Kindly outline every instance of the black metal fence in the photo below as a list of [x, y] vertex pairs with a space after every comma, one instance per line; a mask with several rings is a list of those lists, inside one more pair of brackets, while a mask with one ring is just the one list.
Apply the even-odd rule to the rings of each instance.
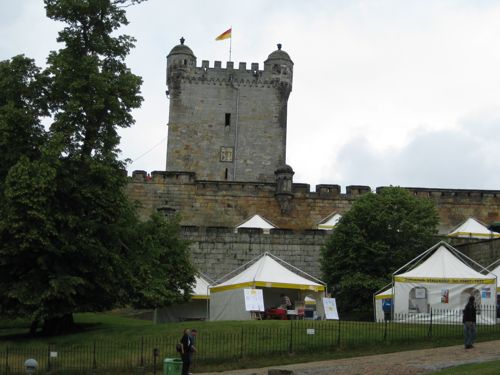
[[[199, 331], [197, 340], [198, 351], [195, 356], [196, 365], [206, 365], [245, 358], [268, 357], [291, 353], [328, 352], [341, 348], [346, 349], [367, 347], [376, 345], [399, 346], [406, 343], [411, 344], [444, 340], [451, 343], [460, 343], [463, 336], [462, 315], [460, 310], [439, 310], [433, 309], [427, 314], [395, 314], [392, 319], [378, 322], [294, 320], [272, 327], [245, 326], [227, 331]], [[124, 343], [101, 340], [86, 344], [66, 346], [60, 345], [24, 345], [0, 346], [0, 375], [24, 374], [23, 364], [26, 359], [33, 358], [38, 361], [40, 374], [128, 374], [161, 373], [163, 358], [178, 358], [175, 347], [179, 339], [178, 335], [171, 336], [133, 338]], [[500, 324], [496, 324], [497, 308], [483, 306], [478, 314], [478, 334], [480, 338], [489, 339], [500, 338]]]

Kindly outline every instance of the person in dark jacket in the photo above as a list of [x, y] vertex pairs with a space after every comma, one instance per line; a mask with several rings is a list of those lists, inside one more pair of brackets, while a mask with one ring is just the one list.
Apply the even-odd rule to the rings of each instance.
[[192, 344], [191, 333], [189, 329], [185, 329], [182, 337], [180, 341], [181, 347], [181, 351], [180, 353], [183, 365], [181, 375], [188, 375], [189, 373], [191, 363], [192, 353]]
[[464, 336], [464, 341], [465, 349], [473, 348], [473, 344], [476, 337], [476, 311], [475, 300], [474, 296], [470, 296], [468, 302], [465, 307], [463, 311]]

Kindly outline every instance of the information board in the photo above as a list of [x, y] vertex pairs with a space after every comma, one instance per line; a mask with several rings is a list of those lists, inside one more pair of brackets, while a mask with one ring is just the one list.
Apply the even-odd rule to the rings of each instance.
[[245, 305], [245, 310], [248, 311], [264, 311], [264, 306], [263, 293], [262, 289], [244, 289]]
[[339, 320], [339, 317], [337, 309], [336, 300], [335, 298], [323, 298], [323, 304], [325, 312], [325, 318], [328, 320]]

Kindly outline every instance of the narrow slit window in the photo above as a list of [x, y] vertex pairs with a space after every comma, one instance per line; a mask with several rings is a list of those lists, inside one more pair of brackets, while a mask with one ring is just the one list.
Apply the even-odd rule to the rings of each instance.
[[228, 168], [225, 168], [225, 180], [228, 180]]
[[231, 124], [231, 113], [225, 113], [225, 126], [230, 126]]

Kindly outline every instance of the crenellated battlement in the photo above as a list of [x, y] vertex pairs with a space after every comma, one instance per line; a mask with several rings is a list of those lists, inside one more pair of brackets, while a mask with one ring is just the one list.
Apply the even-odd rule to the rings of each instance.
[[190, 69], [186, 69], [182, 66], [178, 68], [174, 65], [170, 67], [168, 73], [169, 77], [175, 76], [179, 83], [201, 84], [222, 85], [238, 87], [240, 86], [267, 87], [292, 87], [292, 71], [282, 67], [278, 68], [270, 64], [264, 64], [264, 69], [259, 69], [259, 63], [251, 63], [248, 67], [246, 62], [240, 62], [237, 67], [230, 61], [223, 67], [221, 61], [214, 61], [212, 68], [208, 60], [203, 60], [201, 66], [197, 66]]

